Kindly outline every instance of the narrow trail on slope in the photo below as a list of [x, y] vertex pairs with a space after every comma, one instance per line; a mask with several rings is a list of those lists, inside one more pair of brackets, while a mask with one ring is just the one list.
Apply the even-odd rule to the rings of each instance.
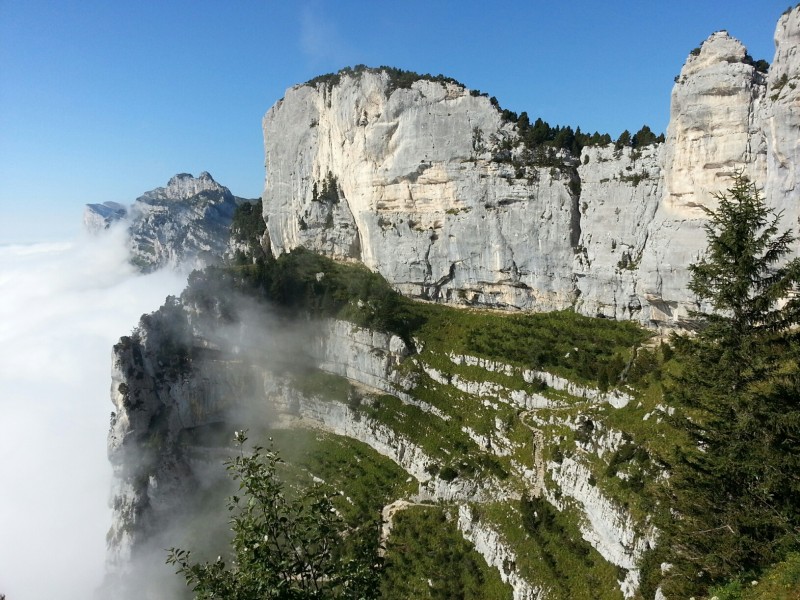
[[533, 456], [534, 468], [536, 472], [536, 483], [531, 492], [534, 497], [541, 497], [544, 490], [544, 485], [545, 467], [543, 457], [543, 452], [544, 436], [542, 431], [534, 427], [525, 421], [525, 417], [529, 415], [531, 411], [523, 411], [520, 415], [520, 422], [532, 432]]

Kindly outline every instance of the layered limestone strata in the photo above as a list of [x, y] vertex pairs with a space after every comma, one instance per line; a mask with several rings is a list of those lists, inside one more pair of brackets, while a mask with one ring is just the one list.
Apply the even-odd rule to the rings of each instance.
[[[153, 579], [151, 588], [135, 582], [163, 562], [156, 550], [174, 542], [164, 533], [191, 517], [191, 499], [211, 480], [221, 482], [225, 476], [213, 464], [221, 464], [227, 451], [214, 445], [214, 430], [232, 423], [314, 427], [362, 441], [406, 470], [420, 485], [417, 500], [459, 502], [505, 500], [514, 494], [507, 486], [491, 476], [445, 480], [428, 471], [436, 462], [424, 450], [386, 425], [357, 414], [349, 405], [297, 390], [291, 377], [279, 374], [292, 369], [257, 340], [264, 334], [283, 340], [289, 336], [276, 330], [253, 332], [251, 328], [232, 328], [222, 333], [215, 323], [220, 315], [174, 299], [156, 313], [144, 317], [136, 331], [113, 348], [112, 393], [114, 408], [107, 446], [115, 477], [112, 504], [114, 519], [109, 533], [108, 576], [104, 593], [111, 598], [156, 598], [168, 580]], [[400, 339], [336, 321], [317, 323], [313, 328], [321, 339], [313, 343], [302, 329], [290, 332], [299, 338], [296, 345], [313, 348], [307, 363], [340, 370], [343, 356], [366, 355], [347, 373], [369, 393], [382, 393], [398, 382], [397, 363], [408, 352]], [[305, 360], [297, 347], [280, 342], [280, 350], [290, 354], [293, 368]], [[349, 345], [340, 333], [345, 327], [353, 335]]]
[[[628, 572], [620, 587], [630, 596], [639, 578], [635, 566], [645, 543], [627, 514], [588, 483], [588, 473], [567, 458], [560, 467], [542, 462], [542, 447], [550, 442], [534, 429], [533, 468], [514, 459], [510, 463], [511, 477], [503, 482], [488, 474], [444, 479], [436, 475], [441, 458], [431, 457], [419, 444], [353, 406], [370, 405], [373, 394], [390, 393], [419, 408], [431, 419], [453, 418], [413, 397], [415, 378], [401, 362], [422, 360], [409, 355], [409, 349], [400, 338], [337, 320], [327, 320], [282, 332], [266, 313], [253, 315], [259, 320], [239, 323], [235, 317], [228, 326], [219, 325], [220, 315], [233, 314], [222, 299], [209, 303], [209, 296], [192, 294], [190, 289], [183, 300], [172, 299], [156, 313], [144, 317], [138, 329], [114, 347], [111, 397], [115, 405], [109, 437], [109, 454], [117, 481], [112, 498], [114, 521], [109, 536], [109, 589], [124, 588], [151, 567], [154, 549], [173, 542], [161, 538], [168, 526], [192, 514], [185, 499], [194, 497], [198, 488], [225, 477], [211, 467], [222, 462], [225, 452], [213, 444], [214, 431], [234, 423], [316, 427], [361, 441], [398, 464], [420, 483], [415, 501], [494, 502], [518, 499], [523, 488], [534, 495], [542, 494], [562, 510], [568, 497], [581, 523], [582, 534], [605, 558]], [[489, 525], [470, 521], [469, 526], [458, 519], [464, 534], [514, 588], [516, 598], [546, 597], [515, 571], [512, 551]], [[309, 367], [348, 377], [356, 386], [347, 402], [324, 398], [326, 392], [300, 391], [291, 376], [280, 375], [305, 362]], [[452, 354], [452, 361], [520, 377], [527, 382], [544, 377], [554, 388], [593, 402], [608, 401], [600, 394], [543, 372], [517, 372], [511, 365]], [[503, 423], [496, 422], [497, 431], [488, 437], [465, 426], [461, 428], [482, 452], [501, 457], [514, 453], [520, 445], [503, 436]], [[463, 380], [439, 381], [473, 397], [476, 404], [520, 403], [508, 389], [466, 386]], [[545, 489], [545, 467], [557, 488]], [[240, 316], [258, 309], [239, 307]], [[434, 372], [432, 368], [421, 363], [419, 370]], [[156, 598], [161, 581], [150, 596]], [[133, 584], [130, 594], [139, 593]]]
[[642, 148], [587, 147], [579, 158], [562, 153], [559, 168], [541, 167], [519, 147], [516, 126], [503, 121], [500, 111], [486, 98], [456, 84], [419, 79], [408, 88], [397, 88], [388, 73], [380, 71], [351, 72], [293, 87], [263, 118], [267, 175], [263, 197], [272, 251], [280, 254], [300, 245], [336, 258], [361, 261], [406, 294], [448, 303], [535, 310], [574, 308], [583, 314], [635, 320], [648, 325], [680, 325], [698, 305], [687, 287], [689, 266], [705, 252], [705, 208], [716, 208], [714, 195], [729, 188], [735, 172], [743, 171], [765, 195], [768, 205], [784, 212], [783, 227], [797, 227], [800, 201], [796, 184], [800, 134], [800, 111], [798, 107], [800, 8], [782, 16], [775, 33], [776, 54], [768, 75], [756, 71], [742, 44], [724, 32], [714, 33], [688, 58], [674, 84], [666, 143]]
[[639, 574], [638, 565], [645, 551], [655, 546], [654, 534], [652, 528], [643, 532], [626, 512], [605, 497], [599, 489], [590, 483], [593, 479], [592, 472], [578, 461], [570, 458], [564, 458], [561, 463], [548, 462], [547, 469], [560, 495], [556, 497], [550, 489], [545, 494], [548, 501], [560, 510], [564, 510], [570, 500], [578, 503], [583, 519], [581, 526], [582, 535], [606, 560], [627, 570], [625, 577], [621, 583], [621, 588], [626, 598], [633, 597], [639, 585]]
[[501, 536], [494, 530], [485, 526], [476, 519], [469, 505], [463, 505], [459, 507], [457, 524], [462, 533], [467, 540], [473, 543], [477, 551], [483, 556], [487, 563], [499, 571], [501, 579], [513, 587], [513, 600], [544, 600], [548, 597], [546, 590], [535, 587], [521, 577], [511, 566], [516, 563], [517, 557], [513, 550], [509, 548]]

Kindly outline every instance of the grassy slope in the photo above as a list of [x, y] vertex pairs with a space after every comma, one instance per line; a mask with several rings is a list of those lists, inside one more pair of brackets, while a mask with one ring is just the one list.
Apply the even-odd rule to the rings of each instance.
[[[279, 473], [289, 494], [312, 485], [322, 485], [339, 494], [335, 503], [343, 518], [355, 529], [374, 528], [377, 536], [383, 507], [398, 499], [410, 498], [417, 490], [417, 485], [401, 468], [363, 443], [344, 437], [309, 429], [255, 429], [250, 432], [251, 440], [275, 447], [285, 462]], [[383, 596], [388, 599], [421, 598], [509, 599], [512, 591], [459, 534], [445, 506], [413, 507], [398, 514], [386, 550], [386, 568], [382, 582]], [[192, 511], [196, 511], [193, 523], [179, 542], [179, 546], [199, 549], [196, 557], [208, 560], [225, 553], [230, 535], [227, 524], [223, 522], [225, 498], [236, 490], [225, 480], [198, 491]], [[442, 569], [446, 564], [448, 576], [446, 580], [441, 578]], [[427, 581], [437, 582], [428, 587]]]
[[[205, 274], [227, 287], [231, 285], [284, 307], [286, 311], [341, 318], [362, 326], [395, 333], [422, 351], [406, 360], [402, 368], [416, 372], [418, 385], [411, 393], [450, 416], [446, 422], [385, 394], [353, 402], [358, 393], [345, 379], [324, 373], [305, 373], [296, 379], [297, 386], [306, 393], [349, 402], [366, 416], [393, 428], [423, 449], [438, 463], [434, 469], [451, 477], [479, 478], [490, 475], [525, 493], [525, 485], [511, 477], [515, 464], [533, 468], [532, 433], [521, 419], [521, 409], [496, 399], [488, 402], [431, 379], [422, 371], [425, 365], [447, 375], [474, 381], [492, 381], [506, 388], [540, 393], [561, 403], [562, 407], [535, 411], [545, 438], [545, 459], [573, 456], [591, 469], [593, 482], [602, 492], [641, 521], [654, 507], [649, 487], [657, 468], [655, 459], [677, 440], [655, 409], [660, 400], [660, 371], [671, 368], [656, 351], [651, 357], [640, 349], [648, 342], [649, 333], [632, 324], [582, 317], [570, 312], [507, 315], [494, 311], [468, 310], [412, 301], [395, 293], [381, 277], [360, 266], [337, 263], [302, 250], [281, 257], [277, 262], [269, 260]], [[579, 514], [572, 511], [544, 522], [535, 532], [521, 535], [514, 506], [498, 506], [485, 512], [528, 565], [525, 569], [534, 584], [558, 591], [556, 597], [581, 597], [587, 592], [578, 581], [592, 582], [595, 591], [602, 589], [602, 597], [616, 597], [618, 572], [580, 539]], [[604, 404], [595, 406], [562, 392], [523, 381], [519, 369], [545, 370], [590, 387], [618, 386], [624, 373], [635, 374], [636, 385], [625, 389], [636, 397], [626, 408], [616, 409]], [[592, 446], [592, 435], [574, 427], [576, 421], [592, 420], [595, 432], [624, 431], [624, 450], [599, 456]], [[482, 449], [464, 431], [465, 427], [482, 435], [501, 435], [515, 445], [510, 456], [499, 457]], [[475, 356], [504, 363], [518, 369], [509, 375], [451, 362], [450, 353]], [[576, 542], [560, 552], [555, 541], [564, 536]]]

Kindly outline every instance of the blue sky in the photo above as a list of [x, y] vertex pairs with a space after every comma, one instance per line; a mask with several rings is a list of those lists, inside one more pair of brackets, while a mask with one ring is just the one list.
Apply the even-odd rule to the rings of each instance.
[[502, 106], [559, 124], [618, 135], [625, 128], [635, 131], [644, 123], [661, 132], [667, 126], [671, 86], [688, 53], [714, 31], [724, 28], [744, 42], [753, 57], [772, 61], [774, 27], [789, 0], [562, 1], [360, 1], [143, 0], [136, 2], [101, 0], [0, 0], [0, 243], [62, 239], [78, 231], [83, 203], [111, 200], [128, 204], [144, 191], [163, 184], [175, 173], [208, 171], [237, 195], [251, 197], [261, 194], [264, 175], [260, 117], [291, 85], [351, 64], [390, 65], [421, 72], [443, 73], [497, 97]]

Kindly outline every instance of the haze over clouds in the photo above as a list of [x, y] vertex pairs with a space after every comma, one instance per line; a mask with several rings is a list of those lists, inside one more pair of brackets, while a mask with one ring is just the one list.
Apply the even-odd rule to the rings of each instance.
[[128, 264], [123, 231], [113, 231], [103, 236], [62, 243], [0, 246], [0, 490], [0, 590], [9, 600], [90, 599], [103, 574], [106, 532], [111, 522], [108, 504], [111, 470], [106, 458], [106, 435], [112, 406], [109, 399], [111, 346], [122, 336], [130, 332], [142, 314], [161, 306], [166, 295], [180, 293], [185, 278], [165, 271], [142, 277]]

